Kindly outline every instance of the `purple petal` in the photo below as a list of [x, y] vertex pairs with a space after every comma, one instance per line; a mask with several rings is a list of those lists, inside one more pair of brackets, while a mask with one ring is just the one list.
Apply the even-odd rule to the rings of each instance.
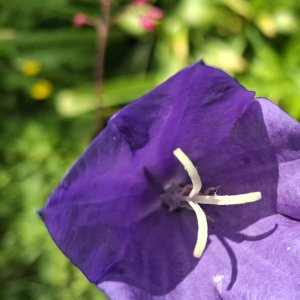
[[[262, 200], [252, 204], [232, 206], [204, 206], [205, 211], [211, 218], [216, 220], [220, 227], [225, 226], [230, 226], [234, 231], [238, 231], [247, 227], [260, 219], [277, 213], [277, 187], [279, 179], [278, 172], [278, 165], [275, 151], [270, 142], [268, 132], [266, 127], [262, 108], [259, 101], [255, 100], [251, 103], [236, 122], [230, 133], [220, 146], [211, 151], [204, 159], [198, 161], [198, 168], [202, 178], [205, 187], [216, 186], [220, 186], [219, 193], [225, 195], [232, 195], [259, 191], [262, 195]], [[231, 216], [226, 218], [223, 216]]]
[[[51, 235], [60, 248], [71, 260], [75, 265], [79, 267], [91, 282], [96, 283], [108, 280], [120, 281], [149, 290], [154, 294], [164, 293], [174, 288], [195, 266], [198, 261], [192, 255], [197, 228], [196, 220], [193, 214], [187, 210], [182, 210], [172, 214], [166, 209], [161, 208], [143, 215], [139, 212], [139, 208], [145, 212], [141, 206], [125, 208], [109, 201], [106, 203], [92, 203], [68, 205], [59, 205], [45, 209], [41, 214]], [[116, 202], [120, 199], [111, 199]], [[146, 199], [151, 202], [150, 198]]]
[[269, 139], [277, 158], [279, 170], [279, 178], [277, 190], [277, 199], [278, 212], [282, 213], [295, 218], [300, 219], [300, 171], [300, 124], [288, 115], [277, 106], [265, 99], [258, 99], [259, 102], [262, 108], [264, 119], [268, 133]]
[[[99, 285], [112, 299], [151, 299], [155, 300], [164, 299], [277, 299], [286, 299], [297, 300], [300, 296], [300, 249], [300, 223], [278, 215], [274, 215], [263, 219], [243, 231], [235, 241], [217, 233], [211, 235], [209, 244], [204, 255], [195, 268], [177, 287], [166, 295], [152, 295], [147, 291], [119, 282], [105, 282]], [[259, 237], [267, 228], [271, 229], [269, 236]]]
[[[140, 158], [157, 180], [163, 183], [176, 179], [176, 173], [185, 174], [175, 158], [170, 153], [178, 147], [187, 152], [194, 161], [205, 158], [208, 153], [219, 146], [228, 135], [237, 120], [253, 99], [254, 93], [248, 91], [237, 82], [225, 73], [219, 70], [206, 66], [202, 61], [183, 70], [131, 105], [127, 106], [110, 121], [115, 124], [126, 140], [134, 153]], [[169, 178], [172, 172], [173, 177]]]

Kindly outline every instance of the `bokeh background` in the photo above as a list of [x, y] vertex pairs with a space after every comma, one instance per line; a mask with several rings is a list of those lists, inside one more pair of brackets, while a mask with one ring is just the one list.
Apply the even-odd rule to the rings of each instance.
[[219, 67], [230, 73], [249, 89], [257, 91], [257, 95], [270, 98], [295, 118], [300, 120], [300, 2], [295, 0], [206, 0], [112, 1], [111, 22], [105, 61], [104, 86], [101, 101], [95, 92], [94, 74], [97, 67], [96, 53], [98, 36], [94, 26], [102, 13], [100, 0], [0, 0], [0, 202], [0, 271], [0, 299], [37, 299], [41, 300], [94, 299], [104, 299], [97, 289], [88, 283], [84, 277], [60, 252], [51, 239], [36, 212], [45, 202], [48, 196], [74, 161], [87, 146], [102, 126], [98, 119], [100, 111], [104, 123], [114, 112], [148, 91], [181, 68], [202, 58], [209, 64]]

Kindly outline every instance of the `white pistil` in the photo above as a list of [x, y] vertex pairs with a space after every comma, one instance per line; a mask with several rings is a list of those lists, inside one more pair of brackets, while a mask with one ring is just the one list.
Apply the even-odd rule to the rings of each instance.
[[226, 195], [222, 196], [218, 195], [198, 195], [202, 187], [202, 183], [199, 175], [196, 168], [186, 154], [178, 147], [173, 153], [183, 166], [187, 172], [192, 182], [193, 187], [188, 197], [187, 202], [194, 211], [196, 215], [198, 226], [197, 239], [193, 254], [197, 258], [201, 257], [205, 248], [208, 236], [208, 229], [207, 220], [204, 212], [198, 204], [226, 205], [232, 205], [249, 203], [254, 202], [260, 200], [262, 196], [260, 192], [255, 192], [243, 194], [235, 195]]
[[199, 204], [203, 204], [222, 205], [232, 205], [249, 203], [257, 201], [261, 199], [261, 193], [259, 192], [252, 192], [252, 193], [233, 195], [226, 195], [222, 196], [218, 195], [198, 195], [194, 197], [192, 201]]
[[175, 156], [180, 162], [184, 167], [188, 174], [192, 182], [193, 188], [189, 195], [189, 198], [191, 198], [199, 193], [202, 187], [202, 183], [200, 177], [196, 168], [193, 164], [192, 162], [183, 151], [179, 148], [178, 148], [174, 150], [173, 153]]
[[188, 203], [194, 211], [196, 215], [197, 219], [198, 226], [197, 239], [195, 247], [193, 253], [194, 257], [199, 258], [201, 257], [205, 248], [207, 240], [208, 234], [208, 227], [205, 213], [204, 212], [199, 205], [195, 204], [191, 199]]

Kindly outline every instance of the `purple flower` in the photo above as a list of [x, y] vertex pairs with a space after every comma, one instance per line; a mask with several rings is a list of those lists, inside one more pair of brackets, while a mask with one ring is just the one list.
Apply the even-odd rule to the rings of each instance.
[[[254, 93], [247, 90], [225, 73], [199, 62], [183, 70], [111, 118], [106, 129], [97, 137], [61, 182], [40, 213], [53, 239], [64, 253], [89, 279], [113, 299], [300, 299], [300, 223], [300, 125], [267, 99], [254, 98]], [[253, 203], [225, 206], [203, 204], [204, 200], [218, 201], [224, 195], [238, 195], [248, 201], [254, 194]], [[193, 257], [193, 252], [198, 244], [205, 215], [207, 222], [208, 241], [200, 258]], [[198, 218], [187, 201], [191, 201], [200, 209], [195, 198], [200, 199], [203, 215]], [[183, 154], [173, 152], [178, 147]], [[192, 188], [196, 194], [189, 198]], [[206, 189], [208, 196], [203, 195]]]

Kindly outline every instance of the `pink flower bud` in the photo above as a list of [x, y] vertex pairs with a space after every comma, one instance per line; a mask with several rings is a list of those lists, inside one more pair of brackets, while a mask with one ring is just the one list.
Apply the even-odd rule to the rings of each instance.
[[148, 19], [149, 18], [157, 21], [162, 19], [164, 15], [162, 10], [158, 8], [153, 6], [154, 7], [151, 7], [147, 14]]
[[150, 18], [143, 16], [141, 16], [140, 19], [140, 23], [141, 25], [145, 30], [149, 32], [153, 32], [155, 28], [155, 24]]
[[86, 25], [88, 21], [88, 20], [85, 14], [79, 13], [75, 15], [73, 19], [73, 25], [77, 27], [82, 27]]

